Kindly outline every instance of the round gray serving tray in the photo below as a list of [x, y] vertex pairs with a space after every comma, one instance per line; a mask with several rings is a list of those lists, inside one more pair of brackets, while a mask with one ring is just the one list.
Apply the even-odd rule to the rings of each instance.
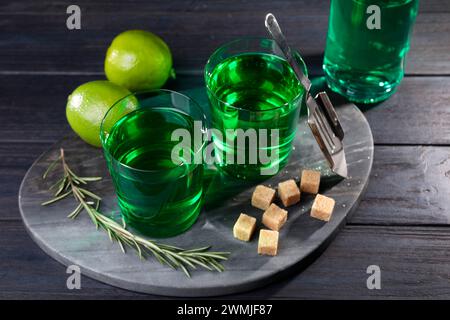
[[[288, 208], [289, 220], [280, 232], [279, 252], [277, 257], [261, 256], [257, 255], [257, 232], [250, 243], [242, 242], [233, 238], [232, 227], [240, 213], [244, 212], [257, 218], [260, 228], [262, 211], [250, 206], [250, 200], [254, 185], [246, 185], [242, 182], [225, 178], [213, 171], [207, 171], [208, 188], [205, 207], [198, 220], [192, 228], [180, 236], [159, 241], [187, 248], [212, 245], [213, 250], [232, 252], [230, 259], [224, 263], [226, 271], [222, 273], [194, 269], [191, 280], [182, 273], [161, 265], [150, 258], [142, 262], [131, 249], [126, 254], [122, 253], [117, 243], [112, 243], [104, 231], [97, 231], [86, 214], [80, 214], [76, 220], [70, 220], [65, 216], [74, 209], [74, 201], [71, 197], [52, 205], [43, 207], [40, 203], [52, 197], [47, 188], [61, 172], [57, 170], [44, 183], [41, 176], [51, 161], [57, 157], [60, 146], [65, 149], [68, 162], [76, 172], [83, 176], [93, 175], [106, 177], [103, 181], [91, 183], [92, 190], [103, 197], [101, 211], [117, 218], [119, 214], [112, 186], [101, 150], [90, 147], [75, 136], [62, 139], [36, 160], [23, 179], [19, 193], [19, 205], [24, 223], [30, 235], [46, 253], [66, 266], [75, 264], [81, 268], [82, 274], [114, 286], [139, 292], [171, 296], [214, 296], [241, 292], [263, 286], [290, 273], [299, 271], [324, 249], [357, 206], [367, 185], [373, 158], [373, 140], [370, 128], [364, 116], [354, 104], [344, 104], [337, 108], [346, 135], [344, 140], [348, 165], [349, 179], [341, 180], [330, 174], [322, 155], [303, 118], [299, 122], [298, 130], [289, 164], [276, 176], [263, 183], [267, 185], [276, 186], [278, 182], [294, 177], [298, 180], [300, 169], [305, 168], [321, 169], [323, 175], [320, 192], [335, 199], [336, 205], [331, 221], [327, 223], [311, 218], [309, 214], [313, 199], [312, 195], [302, 194], [300, 204]], [[190, 94], [205, 105], [204, 93], [194, 91]]]

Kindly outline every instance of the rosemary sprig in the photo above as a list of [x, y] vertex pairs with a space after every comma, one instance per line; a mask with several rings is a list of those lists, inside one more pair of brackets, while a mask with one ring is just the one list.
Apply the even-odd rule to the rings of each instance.
[[180, 269], [190, 278], [189, 269], [194, 269], [201, 267], [211, 271], [223, 272], [224, 268], [220, 261], [228, 260], [229, 252], [215, 252], [209, 251], [209, 246], [189, 250], [169, 245], [163, 244], [135, 235], [126, 229], [125, 221], [122, 225], [102, 214], [99, 210], [101, 197], [86, 189], [87, 182], [97, 181], [103, 179], [100, 177], [81, 177], [76, 175], [70, 168], [66, 162], [63, 148], [61, 148], [59, 157], [51, 163], [43, 175], [43, 179], [46, 179], [48, 175], [56, 166], [59, 161], [63, 169], [63, 177], [50, 187], [51, 190], [56, 190], [53, 198], [41, 204], [44, 205], [52, 204], [69, 196], [72, 194], [78, 203], [76, 207], [67, 217], [74, 220], [84, 209], [98, 230], [102, 229], [106, 231], [111, 241], [116, 241], [125, 254], [127, 247], [135, 250], [141, 259], [145, 259], [149, 256], [155, 257], [159, 263], [167, 265], [174, 269]]

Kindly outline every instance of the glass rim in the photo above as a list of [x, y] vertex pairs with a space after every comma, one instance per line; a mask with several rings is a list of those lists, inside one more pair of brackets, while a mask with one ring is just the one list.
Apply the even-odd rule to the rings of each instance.
[[[273, 43], [278, 46], [278, 44], [272, 39], [263, 37], [253, 36], [248, 37], [243, 37], [232, 40], [223, 44], [219, 47], [211, 54], [206, 63], [203, 74], [205, 81], [205, 85], [209, 93], [218, 101], [233, 109], [242, 111], [251, 112], [259, 112], [263, 113], [269, 111], [273, 111], [288, 106], [291, 102], [301, 98], [304, 94], [305, 89], [299, 80], [300, 85], [303, 89], [293, 98], [287, 102], [281, 105], [268, 109], [256, 111], [249, 110], [244, 108], [235, 106], [231, 104], [220, 99], [216, 94], [209, 86], [208, 81], [205, 80], [210, 77], [207, 71], [208, 66], [211, 62], [211, 58], [227, 47], [231, 46], [233, 44], [247, 40], [260, 40], [267, 40]], [[298, 51], [294, 49], [294, 55], [298, 56], [305, 70], [307, 76], [307, 70], [306, 65], [303, 59]], [[277, 55], [279, 57], [283, 59], [287, 62], [286, 57]], [[247, 52], [250, 53], [251, 51]]]
[[[111, 158], [122, 166], [130, 170], [146, 173], [154, 173], [166, 171], [169, 169], [141, 169], [130, 166], [120, 161], [114, 156], [111, 153], [105, 146], [107, 138], [104, 134], [103, 125], [106, 118], [111, 110], [122, 101], [132, 96], [142, 94], [155, 93], [159, 93], [174, 94], [182, 97], [192, 103], [195, 107], [200, 113], [202, 120], [203, 125], [202, 126], [206, 133], [208, 132], [207, 122], [207, 118], [204, 111], [196, 101], [187, 95], [173, 90], [167, 89], [152, 89], [148, 90], [144, 90], [132, 92], [121, 98], [114, 103], [112, 105], [105, 114], [102, 120], [100, 127], [100, 137], [102, 148]], [[198, 150], [193, 153], [194, 157], [200, 152], [202, 152], [207, 142], [205, 138]], [[174, 166], [171, 170], [181, 167], [185, 162], [181, 162], [176, 166]], [[128, 113], [121, 117], [116, 121], [118, 121], [128, 114], [137, 110], [137, 109]], [[179, 109], [174, 107], [174, 109], [180, 110]]]

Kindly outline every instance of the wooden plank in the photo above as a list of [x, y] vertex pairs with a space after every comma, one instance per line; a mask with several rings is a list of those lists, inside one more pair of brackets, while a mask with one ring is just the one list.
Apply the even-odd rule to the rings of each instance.
[[[353, 224], [406, 225], [446, 225], [450, 223], [450, 204], [447, 197], [450, 192], [450, 147], [398, 146], [376, 146], [373, 167], [367, 191], [357, 210], [348, 223]], [[20, 220], [17, 204], [17, 194], [20, 183], [25, 173], [35, 159], [51, 145], [47, 143], [0, 143], [0, 176], [5, 178], [0, 186], [0, 220]]]
[[[444, 299], [450, 296], [450, 286], [448, 280], [450, 269], [448, 252], [450, 231], [448, 228], [376, 227], [364, 226], [350, 226], [341, 231], [336, 239], [324, 253], [308, 268], [302, 273], [291, 279], [262, 291], [253, 293], [253, 297], [264, 298], [273, 297], [277, 298], [358, 299], [391, 299], [395, 298]], [[366, 271], [369, 265], [378, 265], [381, 270], [381, 290], [368, 290], [366, 283], [369, 276]]]
[[[450, 13], [441, 11], [440, 13], [426, 14], [420, 14], [420, 10], [418, 15], [411, 39], [411, 48], [406, 58], [406, 74], [415, 75], [450, 75]], [[446, 1], [446, 5], [442, 4], [444, 6], [450, 8], [450, 2]]]
[[[450, 258], [447, 253], [450, 249], [450, 230], [446, 228], [349, 226], [339, 233], [335, 240], [321, 256], [302, 272], [278, 283], [261, 289], [236, 296], [226, 296], [233, 299], [250, 298], [333, 298], [350, 299], [373, 298], [432, 298], [439, 299], [450, 298], [450, 287], [447, 280], [450, 274]], [[29, 299], [55, 299], [68, 298], [72, 299], [137, 298], [155, 299], [159, 296], [141, 295], [108, 286], [83, 276], [81, 282], [81, 290], [67, 290], [66, 285], [67, 275], [64, 267], [47, 256], [29, 238], [20, 222], [0, 223], [0, 298]], [[378, 265], [381, 270], [381, 290], [368, 290], [366, 286], [367, 277], [366, 270], [369, 265]]]
[[[0, 141], [42, 141], [53, 142], [70, 131], [65, 115], [65, 107], [68, 95], [79, 85], [88, 81], [101, 78], [101, 76], [89, 75], [5, 75], [0, 78], [0, 85], [3, 93], [0, 97]], [[371, 126], [375, 144], [450, 144], [450, 86], [450, 77], [406, 77], [400, 86], [399, 91], [386, 101], [376, 106], [362, 108]], [[203, 77], [199, 76], [179, 75], [176, 80], [169, 83], [167, 87], [176, 90], [181, 90], [204, 86]], [[27, 88], [25, 93], [23, 87]]]
[[0, 143], [0, 175], [1, 179], [0, 188], [0, 221], [11, 220], [20, 220], [20, 216], [18, 206], [18, 191], [23, 177], [28, 169], [38, 156], [50, 146], [48, 143], [34, 143], [30, 144], [26, 143], [18, 143], [10, 144]]
[[50, 298], [55, 299], [86, 298], [131, 297], [139, 297], [140, 295], [105, 285], [101, 283], [83, 276], [81, 286], [82, 290], [68, 290], [66, 286], [67, 277], [66, 268], [45, 254], [31, 239], [26, 232], [23, 225], [20, 221], [12, 222], [1, 221], [0, 228], [1, 249], [0, 258], [0, 299], [37, 299]]
[[[329, 0], [317, 0], [313, 2], [306, 0], [277, 0], [276, 4], [267, 0], [251, 0], [247, 1], [231, 0], [214, 0], [213, 2], [202, 0], [195, 0], [188, 2], [180, 0], [175, 0], [168, 2], [164, 0], [152, 0], [150, 5], [148, 0], [133, 0], [132, 4], [123, 1], [99, 0], [91, 3], [86, 0], [82, 0], [78, 2], [80, 6], [89, 5], [89, 8], [94, 8], [96, 12], [103, 11], [109, 13], [129, 13], [142, 14], [143, 9], [151, 6], [153, 12], [160, 13], [176, 11], [190, 12], [205, 11], [217, 12], [218, 11], [235, 13], [236, 12], [245, 11], [277, 9], [286, 11], [291, 10], [295, 10], [297, 14], [302, 15], [328, 13], [330, 2]], [[0, 5], [0, 12], [8, 12], [12, 14], [33, 14], [42, 13], [44, 9], [47, 14], [58, 14], [61, 7], [65, 4], [55, 0], [49, 0], [38, 2], [31, 0], [24, 0], [17, 2], [10, 0], [4, 0]], [[428, 0], [419, 3], [420, 13], [450, 12], [450, 6], [442, 0]], [[255, 4], [259, 5], [259, 9]]]
[[[73, 72], [102, 73], [105, 53], [113, 37], [121, 31], [136, 28], [151, 30], [164, 38], [172, 49], [176, 69], [190, 69], [201, 70], [214, 49], [229, 40], [244, 36], [267, 36], [263, 23], [263, 17], [269, 11], [273, 11], [277, 15], [293, 46], [299, 48], [309, 67], [311, 74], [321, 74], [322, 55], [324, 50], [328, 25], [329, 1], [292, 1], [284, 0], [274, 3], [270, 0], [241, 2], [237, 0], [229, 1], [139, 1], [132, 4], [123, 2], [95, 1], [77, 1], [82, 11], [82, 29], [78, 31], [70, 31], [65, 27], [67, 3], [53, 1], [39, 2], [3, 2], [0, 8], [2, 34], [0, 38], [0, 69], [4, 72]], [[450, 25], [450, 2], [422, 1], [413, 35], [411, 52], [408, 58], [407, 74], [450, 74], [450, 43], [449, 39]]]
[[375, 150], [373, 169], [366, 194], [350, 222], [361, 224], [375, 224], [428, 225], [439, 224], [446, 225], [450, 224], [450, 204], [449, 200], [450, 188], [450, 148], [446, 147], [400, 146], [385, 147], [377, 146]]
[[[85, 82], [104, 78], [102, 76], [88, 75], [8, 75], [0, 77], [0, 85], [3, 93], [0, 97], [0, 141], [21, 141], [54, 142], [71, 131], [66, 119], [65, 110], [68, 95], [78, 86]], [[166, 87], [176, 90], [187, 89], [204, 85], [203, 78], [179, 75], [176, 81], [170, 81]]]
[[387, 100], [375, 106], [366, 107], [360, 106], [368, 120], [372, 129], [374, 140], [376, 144], [450, 144], [450, 91], [448, 90], [450, 83], [450, 77], [406, 77], [400, 85], [397, 92]]

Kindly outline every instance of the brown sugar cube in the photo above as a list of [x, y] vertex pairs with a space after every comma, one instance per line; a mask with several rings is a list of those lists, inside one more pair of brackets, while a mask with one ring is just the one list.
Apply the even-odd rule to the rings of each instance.
[[319, 194], [317, 194], [317, 195], [312, 206], [311, 213], [311, 217], [317, 218], [317, 219], [325, 221], [329, 221], [331, 217], [335, 204], [335, 200], [329, 197]]
[[275, 204], [273, 202], [268, 209], [264, 212], [262, 219], [262, 223], [267, 227], [272, 230], [279, 231], [286, 221], [288, 216], [288, 211], [282, 209]]
[[278, 243], [279, 234], [278, 231], [275, 231], [262, 229], [260, 232], [258, 246], [258, 254], [264, 255], [268, 255], [273, 256], [277, 255]]
[[320, 173], [319, 171], [311, 170], [303, 170], [302, 173], [301, 177], [300, 188], [301, 192], [304, 192], [313, 194], [317, 194], [319, 190], [320, 180]]
[[275, 190], [271, 188], [262, 185], [258, 185], [255, 189], [252, 196], [251, 202], [252, 206], [253, 206], [260, 209], [265, 210], [268, 208], [273, 201], [275, 196]]
[[300, 191], [296, 184], [295, 180], [291, 179], [286, 181], [285, 181], [278, 184], [278, 194], [284, 206], [287, 207], [295, 204], [299, 202], [300, 200]]
[[233, 228], [233, 233], [234, 237], [240, 240], [245, 241], [249, 241], [255, 229], [256, 223], [256, 218], [247, 215], [243, 213], [241, 213]]

